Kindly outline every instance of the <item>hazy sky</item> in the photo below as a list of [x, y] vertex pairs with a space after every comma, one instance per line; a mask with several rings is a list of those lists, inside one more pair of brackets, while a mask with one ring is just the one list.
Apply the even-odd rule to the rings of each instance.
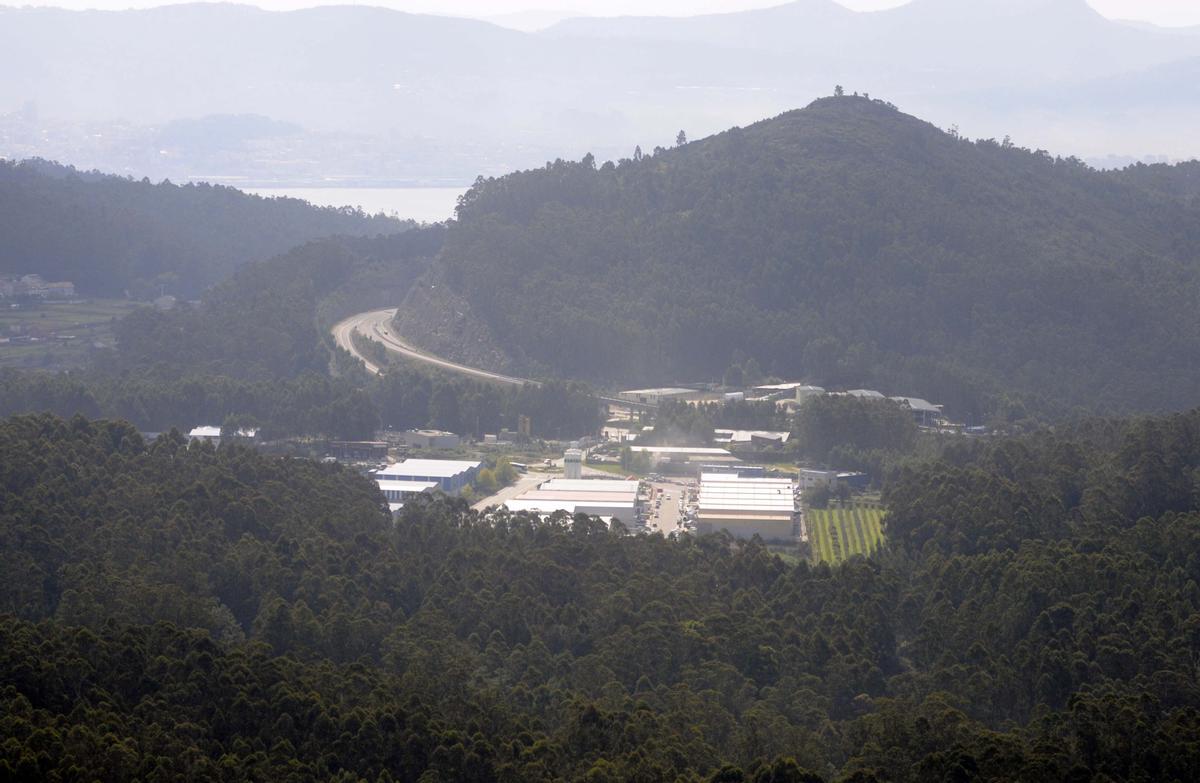
[[[661, 14], [684, 15], [694, 13], [737, 10], [782, 4], [783, 0], [376, 0], [367, 4], [409, 11], [474, 16], [490, 16], [528, 10], [568, 11], [596, 15], [631, 14]], [[1114, 18], [1142, 20], [1169, 26], [1200, 25], [1200, 0], [1087, 0], [1091, 5], [1104, 15]], [[23, 5], [115, 9], [170, 4], [158, 0], [0, 0], [0, 5]], [[311, 0], [262, 0], [250, 4], [274, 10], [282, 10], [334, 3], [339, 1], [315, 2]], [[906, 0], [837, 0], [846, 6], [858, 10], [876, 10], [905, 4]]]

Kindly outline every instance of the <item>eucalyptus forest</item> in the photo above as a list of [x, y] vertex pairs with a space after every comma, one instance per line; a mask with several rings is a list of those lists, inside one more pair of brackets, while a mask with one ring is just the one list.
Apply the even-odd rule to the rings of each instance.
[[[560, 19], [535, 30], [500, 28], [556, 12], [502, 14], [489, 0], [486, 21], [378, 8], [102, 10], [0, 9], [0, 58], [14, 73], [0, 81], [0, 635], [0, 783], [166, 783], [170, 781], [404, 783], [1194, 783], [1200, 774], [1200, 162], [1166, 154], [1094, 163], [1041, 139], [1084, 127], [1188, 148], [1195, 85], [1197, 32], [1103, 18], [1084, 0], [923, 0], [872, 14], [817, 0], [680, 18]], [[432, 222], [243, 191], [247, 190], [445, 198], [445, 219]], [[913, 114], [846, 83], [817, 99], [813, 79], [891, 84]], [[952, 108], [991, 133], [974, 139], [944, 119]], [[26, 153], [49, 148], [78, 153], [74, 166]], [[1014, 141], [995, 122], [1020, 117], [1028, 140]], [[153, 183], [144, 172], [213, 172]], [[569, 156], [528, 167], [550, 145]]]
[[1200, 469], [1200, 411], [1158, 419], [1088, 420], [1060, 431], [947, 450], [940, 458], [900, 470], [886, 491], [888, 551], [835, 566], [785, 562], [761, 544], [716, 536], [678, 541], [628, 536], [585, 517], [483, 516], [451, 498], [408, 506], [393, 524], [370, 482], [339, 466], [266, 457], [239, 446], [188, 445], [174, 434], [147, 443], [127, 424], [43, 415], [12, 418], [0, 427], [3, 557], [0, 771], [9, 779], [536, 780], [1194, 780], [1200, 771]]

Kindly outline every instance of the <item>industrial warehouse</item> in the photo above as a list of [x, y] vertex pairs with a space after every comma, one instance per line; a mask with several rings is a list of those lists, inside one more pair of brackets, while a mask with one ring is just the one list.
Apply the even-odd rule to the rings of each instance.
[[439, 488], [438, 482], [428, 481], [414, 481], [392, 480], [377, 477], [376, 481], [379, 488], [388, 501], [389, 510], [394, 514], [401, 510], [405, 502], [414, 495], [425, 493], [430, 493]]
[[633, 480], [586, 479], [552, 479], [506, 503], [511, 511], [526, 511], [544, 515], [562, 511], [572, 514], [581, 513], [598, 517], [609, 522], [616, 518], [631, 526], [637, 518], [637, 509], [639, 481]]
[[421, 482], [434, 483], [436, 487], [449, 494], [457, 493], [474, 481], [482, 467], [482, 463], [478, 461], [454, 460], [420, 459], [413, 458], [392, 464], [381, 470], [374, 472], [373, 477], [378, 481]]
[[705, 472], [701, 476], [696, 525], [698, 533], [703, 534], [725, 530], [738, 538], [748, 539], [756, 535], [767, 541], [792, 541], [797, 535], [797, 519], [794, 481], [786, 478], [770, 478], [723, 473]]
[[635, 445], [630, 448], [634, 453], [646, 453], [654, 465], [661, 465], [665, 463], [672, 463], [677, 465], [724, 462], [736, 463], [740, 460], [730, 452], [724, 448], [698, 447], [649, 446]]

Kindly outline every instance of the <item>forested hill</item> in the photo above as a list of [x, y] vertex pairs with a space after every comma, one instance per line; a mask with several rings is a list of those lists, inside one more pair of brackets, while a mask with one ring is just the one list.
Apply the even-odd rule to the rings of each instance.
[[366, 235], [393, 233], [407, 226], [393, 219], [331, 208], [317, 208], [296, 199], [265, 199], [225, 187], [202, 184], [158, 184], [76, 170], [43, 161], [0, 162], [0, 275], [37, 273], [48, 279], [72, 281], [83, 295], [119, 295], [128, 290], [136, 296], [155, 295], [161, 290], [183, 297], [196, 297], [203, 289], [222, 280], [247, 261], [270, 258], [314, 238], [337, 234]]
[[874, 562], [856, 558], [835, 568], [784, 563], [756, 539], [627, 536], [583, 516], [542, 521], [504, 512], [485, 518], [460, 499], [412, 502], [393, 523], [371, 481], [339, 466], [274, 458], [237, 446], [189, 445], [175, 432], [146, 443], [129, 424], [37, 416], [0, 421], [0, 769], [2, 780], [647, 781], [698, 783], [922, 783], [936, 781], [1195, 781], [1200, 775], [1200, 472], [1200, 411], [1157, 420], [1092, 422], [1030, 437], [956, 443], [939, 461], [907, 467], [888, 488], [888, 551]]
[[598, 166], [591, 158], [476, 182], [449, 233], [439, 274], [469, 308], [471, 317], [520, 363], [546, 365], [569, 376], [630, 383], [718, 377], [732, 362], [752, 357], [768, 372], [832, 385], [872, 385], [936, 399], [958, 415], [983, 415], [1001, 408], [1008, 397], [1054, 412], [1076, 406], [1120, 410], [1173, 409], [1200, 401], [1200, 324], [1193, 312], [1200, 295], [1200, 209], [1187, 195], [1185, 169], [1112, 174], [994, 140], [969, 141], [900, 112], [882, 101], [848, 96], [822, 99], [802, 110], [675, 148]]

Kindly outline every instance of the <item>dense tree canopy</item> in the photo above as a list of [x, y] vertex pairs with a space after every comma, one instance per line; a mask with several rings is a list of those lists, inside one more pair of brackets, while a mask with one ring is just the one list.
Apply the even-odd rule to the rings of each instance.
[[[559, 161], [536, 170], [476, 182], [449, 231], [437, 278], [456, 289], [497, 346], [519, 362], [550, 367], [568, 377], [641, 382], [720, 377], [733, 364], [751, 358], [769, 375], [809, 378], [825, 386], [869, 386], [944, 402], [951, 414], [976, 420], [992, 414], [1010, 415], [1016, 398], [1042, 414], [1060, 414], [1074, 408], [1149, 411], [1191, 407], [1200, 384], [1200, 327], [1192, 314], [1200, 293], [1200, 217], [1186, 168], [1110, 173], [991, 140], [972, 142], [912, 118], [879, 101], [846, 96], [643, 158], [599, 166]], [[410, 298], [428, 297], [429, 288], [414, 288]]]
[[174, 434], [146, 444], [129, 425], [41, 416], [9, 419], [0, 431], [0, 774], [10, 779], [560, 780], [665, 781], [1195, 780], [1200, 770], [1200, 692], [1194, 672], [1200, 653], [1200, 411], [1167, 419], [1093, 422], [1066, 431], [948, 449], [943, 459], [900, 471], [888, 487], [890, 549], [876, 563], [857, 558], [836, 568], [785, 563], [756, 541], [625, 536], [585, 517], [544, 521], [503, 513], [487, 518], [450, 499], [411, 503], [393, 524], [371, 482], [337, 466], [264, 457], [241, 447], [188, 446]]
[[79, 293], [86, 296], [121, 296], [127, 291], [138, 297], [156, 297], [161, 290], [187, 299], [197, 296], [206, 288], [229, 277], [243, 263], [273, 257], [309, 240], [330, 235], [369, 235], [395, 233], [410, 224], [379, 216], [372, 217], [355, 210], [317, 208], [296, 199], [264, 199], [229, 188], [202, 183], [177, 186], [167, 182], [157, 184], [78, 170], [40, 160], [0, 162], [0, 274], [40, 274], [47, 278], [74, 282]]
[[174, 368], [248, 378], [290, 378], [307, 371], [327, 373], [331, 358], [327, 328], [338, 318], [404, 294], [440, 248], [443, 232], [439, 225], [378, 238], [337, 238], [310, 242], [277, 257], [244, 266], [229, 279], [210, 289], [199, 306], [183, 306], [164, 312], [146, 308], [122, 319], [117, 326], [118, 353], [115, 359], [119, 366], [141, 368], [164, 365]]
[[869, 466], [876, 478], [883, 464], [912, 453], [917, 443], [918, 429], [909, 409], [893, 401], [849, 396], [819, 396], [808, 399], [798, 410], [793, 423], [793, 438], [788, 447], [798, 457], [841, 468], [864, 468]]
[[313, 241], [274, 259], [246, 264], [229, 280], [211, 289], [199, 306], [182, 305], [167, 312], [141, 309], [117, 323], [118, 348], [87, 371], [68, 375], [0, 370], [0, 415], [45, 411], [63, 415], [104, 416], [129, 420], [148, 432], [220, 423], [231, 416], [264, 428], [265, 437], [318, 435], [369, 439], [380, 426], [401, 428], [433, 426], [474, 436], [516, 427], [519, 414], [532, 416], [534, 436], [571, 439], [594, 432], [599, 426], [599, 407], [581, 384], [558, 382], [518, 389], [503, 389], [452, 376], [423, 372], [402, 364], [391, 367], [383, 378], [369, 377], [357, 362], [333, 345], [326, 328], [340, 317], [365, 307], [386, 305], [407, 290], [439, 249], [444, 230], [436, 225], [386, 237]]

